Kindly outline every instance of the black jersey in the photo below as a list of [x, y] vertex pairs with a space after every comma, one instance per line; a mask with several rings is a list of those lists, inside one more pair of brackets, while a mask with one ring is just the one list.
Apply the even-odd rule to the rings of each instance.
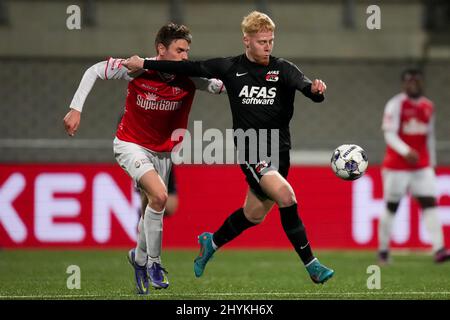
[[[325, 96], [311, 93], [311, 81], [292, 63], [284, 59], [271, 56], [267, 67], [250, 61], [244, 54], [238, 56], [225, 58], [218, 58], [202, 61], [165, 61], [145, 60], [143, 68], [198, 77], [215, 78], [222, 80], [226, 88], [232, 113], [233, 129], [255, 129], [258, 134], [258, 129], [279, 129], [279, 151], [289, 150], [291, 146], [291, 141], [289, 129], [289, 123], [293, 114], [295, 91], [298, 90], [315, 102], [322, 102]], [[267, 136], [267, 150], [271, 150], [270, 132]]]

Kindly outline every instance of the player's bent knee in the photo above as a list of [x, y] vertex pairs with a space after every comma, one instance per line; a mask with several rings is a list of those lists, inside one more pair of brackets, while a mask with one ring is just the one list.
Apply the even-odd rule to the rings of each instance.
[[149, 201], [152, 208], [157, 211], [162, 211], [165, 207], [168, 199], [168, 195], [167, 192], [161, 192], [151, 196], [150, 197]]
[[283, 190], [283, 192], [280, 192], [279, 196], [277, 197], [276, 201], [279, 207], [289, 207], [297, 203], [296, 198], [294, 193], [289, 190]]

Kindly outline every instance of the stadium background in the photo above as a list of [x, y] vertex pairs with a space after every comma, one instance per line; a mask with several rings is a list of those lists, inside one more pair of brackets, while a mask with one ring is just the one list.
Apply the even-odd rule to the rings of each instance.
[[[441, 214], [444, 224], [450, 224], [449, 199], [450, 145], [449, 141], [450, 93], [448, 86], [450, 79], [450, 9], [447, 1], [365, 1], [361, 0], [326, 1], [214, 1], [193, 0], [154, 1], [132, 0], [125, 2], [110, 0], [88, 1], [56, 1], [0, 0], [0, 106], [0, 186], [3, 191], [0, 206], [0, 247], [77, 247], [128, 246], [133, 243], [133, 235], [128, 233], [137, 218], [130, 181], [113, 161], [112, 142], [127, 83], [118, 81], [98, 81], [86, 102], [80, 130], [73, 140], [65, 136], [62, 120], [85, 69], [108, 56], [125, 57], [135, 54], [151, 57], [154, 53], [154, 35], [161, 25], [170, 20], [188, 24], [193, 34], [190, 59], [198, 59], [242, 53], [240, 22], [244, 15], [255, 8], [269, 13], [277, 25], [274, 55], [292, 60], [311, 78], [318, 77], [325, 80], [328, 86], [326, 102], [317, 106], [298, 95], [292, 126], [294, 168], [290, 177], [298, 196], [309, 232], [319, 248], [373, 248], [376, 244], [376, 215], [380, 209], [381, 191], [379, 169], [385, 146], [380, 127], [385, 102], [399, 91], [399, 73], [406, 67], [420, 64], [425, 70], [427, 95], [436, 103], [437, 121], [436, 134], [441, 190]], [[176, 215], [167, 221], [164, 242], [169, 247], [195, 247], [195, 235], [199, 230], [216, 228], [230, 212], [242, 203], [246, 185], [237, 166], [180, 166], [178, 178], [180, 198], [180, 207]], [[339, 181], [331, 174], [328, 163], [331, 152], [338, 145], [351, 142], [361, 145], [369, 154], [370, 168], [361, 185]], [[196, 96], [190, 118], [190, 129], [194, 120], [201, 120], [204, 128], [229, 129], [231, 122], [227, 96], [210, 96], [199, 91]], [[290, 247], [283, 237], [276, 210], [260, 228], [247, 232], [234, 246], [257, 247]], [[400, 219], [398, 233], [398, 246], [427, 247], [418, 224], [418, 213], [416, 205], [406, 200], [409, 218]], [[123, 193], [115, 193], [121, 204], [116, 206], [109, 197], [103, 209], [95, 209], [94, 184], [102, 182], [107, 186], [116, 186]], [[381, 30], [370, 30], [366, 27], [367, 7], [375, 3], [381, 7]], [[72, 4], [80, 5], [82, 21], [81, 30], [67, 30], [67, 7]], [[42, 185], [53, 174], [64, 174], [62, 181], [81, 179], [80, 188], [65, 182], [48, 187], [49, 192], [42, 197]], [[65, 234], [69, 224], [82, 226], [84, 238], [52, 237], [52, 232]], [[96, 236], [93, 220], [102, 215], [108, 216], [98, 228], [110, 231]], [[354, 233], [362, 226], [372, 235], [360, 243]], [[67, 199], [79, 203], [71, 209], [62, 208]], [[357, 206], [357, 191], [369, 197]], [[372, 215], [357, 215], [356, 211], [376, 212]], [[446, 226], [447, 239], [450, 234]]]

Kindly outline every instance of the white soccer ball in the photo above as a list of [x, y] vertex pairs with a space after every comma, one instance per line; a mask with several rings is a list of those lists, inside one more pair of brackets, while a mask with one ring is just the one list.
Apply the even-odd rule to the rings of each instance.
[[344, 144], [335, 149], [332, 155], [331, 160], [331, 167], [336, 176], [345, 180], [355, 180], [361, 177], [365, 172], [368, 166], [368, 158], [366, 153], [360, 146], [353, 144]]

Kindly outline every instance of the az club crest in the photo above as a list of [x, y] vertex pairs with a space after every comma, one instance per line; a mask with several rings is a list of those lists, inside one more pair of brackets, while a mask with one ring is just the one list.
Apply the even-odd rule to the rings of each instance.
[[269, 71], [266, 75], [265, 77], [266, 81], [275, 82], [277, 82], [279, 79], [279, 71], [277, 70], [273, 71]]

